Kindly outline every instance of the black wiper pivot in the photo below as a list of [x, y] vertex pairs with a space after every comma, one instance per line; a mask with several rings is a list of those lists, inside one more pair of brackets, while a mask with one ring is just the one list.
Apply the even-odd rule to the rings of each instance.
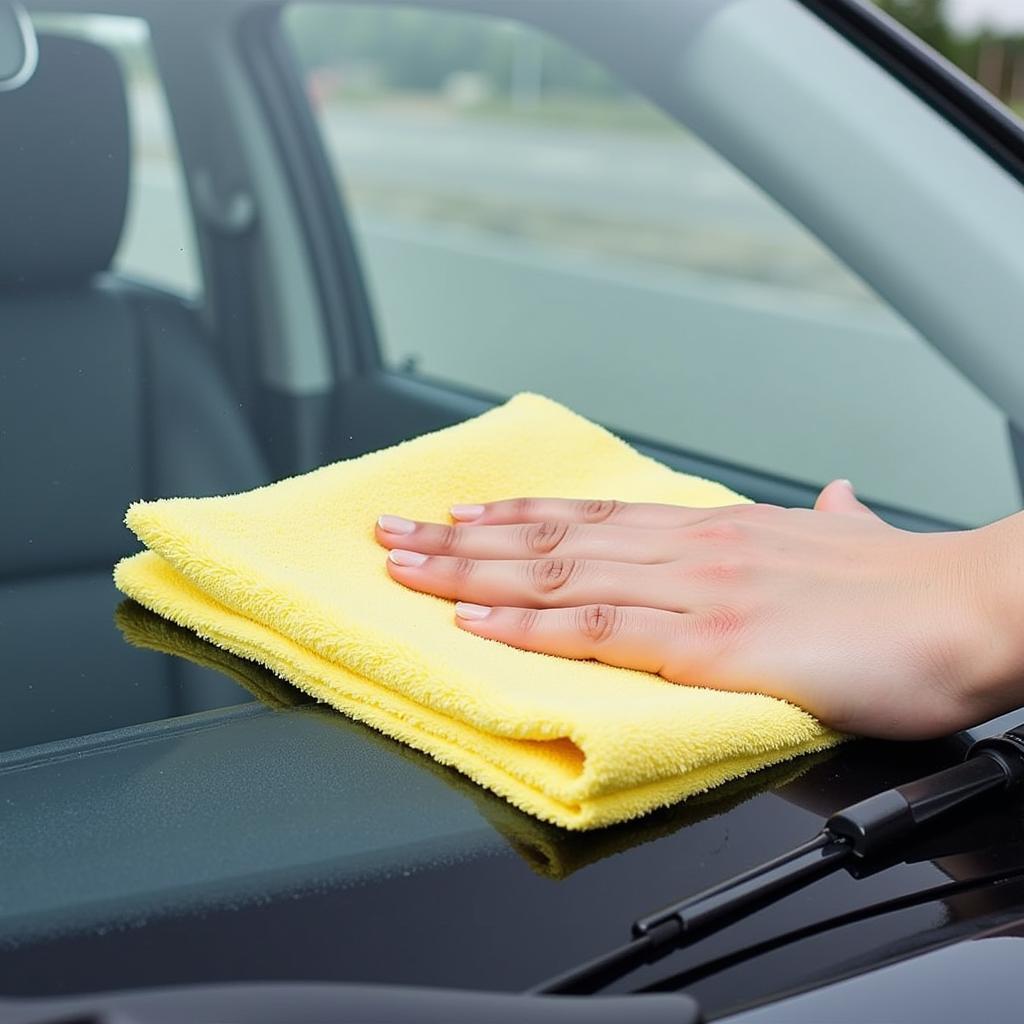
[[1006, 733], [974, 743], [963, 763], [880, 793], [832, 814], [819, 834], [794, 850], [633, 923], [633, 940], [597, 958], [550, 979], [530, 990], [536, 993], [582, 994], [595, 992], [642, 965], [652, 962], [843, 867], [856, 867], [907, 839], [934, 819], [985, 794], [1013, 789], [1024, 780], [1024, 723]]

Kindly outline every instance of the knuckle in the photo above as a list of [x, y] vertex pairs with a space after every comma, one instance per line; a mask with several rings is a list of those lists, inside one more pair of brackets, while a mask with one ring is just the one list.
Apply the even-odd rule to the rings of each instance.
[[526, 545], [532, 553], [543, 555], [551, 554], [565, 539], [569, 530], [568, 524], [563, 522], [540, 522], [529, 526], [525, 532]]
[[536, 505], [535, 499], [529, 498], [520, 498], [514, 500], [512, 510], [513, 516], [522, 521], [528, 521], [532, 518]]
[[616, 606], [605, 604], [597, 604], [581, 607], [577, 612], [577, 628], [584, 637], [591, 642], [597, 644], [605, 643], [615, 636], [621, 626], [621, 611]]
[[437, 540], [439, 552], [444, 554], [452, 552], [457, 549], [461, 535], [458, 527], [451, 525], [441, 525], [439, 529]]
[[586, 523], [601, 523], [608, 520], [620, 512], [624, 507], [624, 502], [613, 500], [589, 500], [581, 503], [580, 508], [581, 515]]
[[575, 560], [564, 558], [549, 558], [528, 562], [527, 566], [534, 589], [543, 594], [551, 594], [564, 588], [576, 575], [578, 564]]
[[517, 631], [521, 634], [530, 634], [535, 632], [539, 624], [538, 609], [523, 609], [519, 614], [519, 620], [517, 624]]
[[737, 563], [723, 560], [715, 560], [701, 563], [684, 571], [690, 579], [704, 584], [728, 585], [740, 582], [745, 578], [746, 574], [744, 567]]
[[746, 532], [744, 524], [731, 517], [708, 520], [686, 529], [687, 540], [703, 543], [720, 544], [734, 544], [744, 539]]
[[742, 632], [746, 625], [746, 617], [740, 610], [731, 606], [719, 605], [710, 608], [696, 618], [696, 627], [704, 640], [714, 644], [722, 644], [734, 639]]
[[476, 562], [468, 557], [461, 556], [453, 559], [451, 563], [451, 574], [454, 579], [458, 581], [463, 581], [469, 578], [475, 570]]

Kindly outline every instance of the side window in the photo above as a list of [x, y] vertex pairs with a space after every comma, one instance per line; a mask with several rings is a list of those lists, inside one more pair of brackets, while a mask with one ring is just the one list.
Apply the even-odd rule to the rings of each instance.
[[285, 28], [303, 72], [324, 144], [346, 196], [389, 368], [497, 396], [525, 389], [542, 391], [623, 432], [812, 483], [848, 475], [869, 498], [966, 523], [987, 521], [1017, 509], [1020, 495], [1001, 413], [792, 217], [703, 143], [589, 59], [530, 27], [489, 17], [411, 8], [295, 4], [286, 11]]
[[150, 46], [147, 24], [143, 19], [119, 16], [37, 13], [32, 17], [38, 31], [81, 37], [109, 48], [118, 57], [125, 77], [132, 139], [131, 185], [125, 229], [112, 266], [116, 271], [193, 298], [202, 290], [193, 222], [169, 111]]

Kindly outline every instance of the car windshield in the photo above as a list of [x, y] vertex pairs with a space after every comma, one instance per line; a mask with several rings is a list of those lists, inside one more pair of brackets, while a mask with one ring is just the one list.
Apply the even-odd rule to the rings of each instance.
[[[207, 667], [145, 653], [116, 627], [109, 568], [134, 545], [120, 518], [139, 497], [237, 491], [463, 417], [467, 392], [494, 400], [523, 389], [543, 391], [604, 424], [662, 447], [753, 470], [756, 479], [815, 484], [842, 469], [868, 498], [942, 521], [982, 523], [1017, 508], [1019, 491], [1005, 412], [939, 353], [946, 344], [933, 314], [947, 277], [962, 281], [954, 304], [973, 334], [1006, 348], [1007, 283], [1024, 272], [1017, 245], [995, 279], [978, 282], [965, 261], [991, 260], [1024, 206], [1020, 186], [923, 105], [789, 0], [767, 4], [724, 3], [678, 19], [679, 96], [656, 104], [642, 75], [648, 36], [604, 64], [601, 33], [572, 18], [542, 24], [408, 6], [290, 4], [281, 17], [284, 48], [345, 208], [377, 331], [386, 378], [435, 385], [437, 416], [396, 394], [371, 407], [343, 339], [324, 335], [316, 254], [302, 251], [301, 225], [288, 216], [281, 175], [258, 196], [267, 158], [236, 89], [217, 92], [226, 154], [213, 152], [202, 104], [182, 80], [185, 55], [172, 30], [141, 17], [33, 10], [35, 26], [68, 70], [0, 100], [14, 111], [29, 159], [18, 169], [61, 190], [29, 244], [36, 263], [19, 268], [11, 256], [0, 304], [6, 338], [1, 417], [10, 501], [5, 508], [3, 632], [12, 677], [0, 748], [18, 748], [250, 700], [248, 693]], [[805, 82], [787, 84], [795, 122], [764, 125], [765, 139], [734, 137], [757, 121], [752, 81], [778, 82], [781, 28], [755, 46], [744, 33], [760, 22], [787, 26], [832, 71], [810, 105]], [[51, 87], [66, 118], [106, 130], [123, 166], [74, 159], [33, 96]], [[745, 64], [733, 73], [747, 106], [699, 96], [717, 86], [708, 62], [717, 51]], [[948, 224], [920, 224], [968, 174], [979, 181]], [[825, 194], [824, 166], [844, 144], [860, 151], [859, 164]], [[883, 125], [863, 121], [854, 83], [897, 112]], [[78, 110], [73, 79], [94, 64], [110, 72]], [[912, 216], [899, 208], [903, 192], [929, 200]], [[798, 210], [806, 225], [763, 190], [768, 186]], [[60, 626], [59, 644], [39, 631]]]
[[[241, 492], [459, 422], [522, 390], [540, 391], [630, 439], [671, 466], [721, 480], [758, 501], [806, 505], [830, 476], [846, 475], [893, 520], [916, 529], [983, 524], [1019, 508], [1021, 497], [1010, 414], [1024, 423], [1024, 375], [1013, 356], [1024, 314], [1024, 188], [1007, 169], [796, 0], [725, 0], [676, 5], [636, 0], [627, 32], [618, 6], [594, 0], [554, 4], [196, 3], [30, 3], [40, 63], [28, 84], [0, 95], [0, 137], [20, 140], [1, 154], [0, 258], [0, 647], [5, 655], [0, 771], [19, 772], [21, 809], [57, 785], [95, 785], [96, 801], [65, 807], [67, 824], [93, 814], [113, 830], [149, 814], [165, 770], [182, 780], [181, 816], [216, 775], [249, 795], [248, 814], [199, 815], [194, 832], [250, 828], [252, 809], [285, 815], [277, 771], [331, 781], [337, 804], [315, 803], [316, 813], [352, 821], [343, 839], [326, 827], [301, 850], [294, 831], [265, 846], [266, 870], [307, 865], [342, 845], [356, 862], [399, 875], [420, 857], [490, 857], [499, 832], [550, 878], [700, 819], [699, 803], [620, 842], [556, 845], [450, 772], [306, 701], [288, 682], [125, 600], [111, 582], [112, 565], [140, 547], [122, 520], [135, 500]], [[149, 860], [104, 881], [102, 900], [173, 883], [172, 853], [153, 847]], [[27, 886], [18, 914], [102, 898], [70, 874], [49, 892]], [[99, 748], [124, 751], [119, 774], [86, 756]], [[802, 834], [816, 814], [794, 805], [782, 817]], [[221, 877], [190, 847], [182, 855], [208, 882]], [[647, 911], [642, 883], [614, 912]], [[471, 793], [472, 813], [443, 803], [448, 789]], [[251, 774], [241, 749], [266, 750], [264, 769]], [[249, 862], [225, 844], [224, 863], [241, 876]], [[724, 808], [749, 796], [742, 785], [722, 795]], [[103, 874], [104, 846], [98, 839], [89, 861]], [[131, 807], [110, 796], [125, 779]]]

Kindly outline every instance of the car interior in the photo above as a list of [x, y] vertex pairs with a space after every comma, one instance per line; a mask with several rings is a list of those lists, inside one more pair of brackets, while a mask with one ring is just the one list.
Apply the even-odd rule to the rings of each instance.
[[[166, 687], [146, 678], [128, 693], [114, 675], [107, 677], [118, 692], [107, 694], [88, 668], [124, 646], [108, 625], [114, 592], [109, 568], [126, 550], [123, 510], [141, 495], [203, 494], [254, 487], [271, 479], [265, 461], [196, 313], [178, 296], [132, 283], [107, 272], [124, 226], [129, 182], [128, 114], [120, 70], [108, 50], [85, 41], [40, 34], [38, 71], [26, 86], [5, 96], [0, 108], [0, 132], [6, 138], [32, 138], [6, 166], [0, 322], [9, 369], [0, 379], [5, 423], [4, 472], [8, 493], [21, 498], [7, 503], [0, 614], [6, 634], [5, 647], [19, 664], [35, 663], [33, 688], [15, 690], [16, 705], [6, 721], [37, 722], [51, 735], [76, 735], [105, 728], [114, 697], [151, 721], [178, 712], [189, 681]], [[46, 643], [38, 629], [42, 622], [76, 637], [75, 645]], [[152, 670], [188, 672], [185, 663], [152, 661]], [[85, 678], [80, 700], [69, 700], [67, 690]]]
[[[273, 393], [258, 405], [244, 389], [252, 384], [251, 347], [240, 352], [240, 366], [232, 366], [223, 342], [188, 297], [129, 278], [110, 269], [125, 228], [131, 172], [129, 125], [123, 72], [110, 48], [84, 39], [40, 32], [38, 68], [27, 85], [4, 95], [0, 111], [0, 134], [27, 141], [5, 165], [4, 257], [0, 275], [0, 324], [8, 370], [0, 378], [0, 403], [4, 410], [3, 475], [19, 501], [7, 503], [0, 606], [5, 649], [28, 678], [12, 695], [0, 740], [4, 749], [92, 733], [138, 721], [152, 721], [249, 699], [221, 676], [178, 659], [144, 658], [126, 646], [110, 620], [118, 598], [110, 577], [111, 565], [135, 547], [122, 522], [129, 503], [144, 497], [225, 493], [251, 488], [313, 465], [310, 456], [296, 456], [265, 421], [276, 413], [279, 432], [300, 431], [303, 408], [293, 415]], [[74, 638], [74, 643], [48, 644], [41, 635], [46, 623]], [[238, 282], [225, 282], [218, 301], [236, 299]], [[325, 431], [304, 441], [323, 453]], [[229, 260], [228, 278], [239, 277], [238, 262]]]
[[[121, 520], [129, 503], [140, 498], [233, 492], [390, 444], [480, 412], [502, 397], [492, 386], [439, 378], [384, 360], [378, 340], [380, 301], [372, 301], [354, 228], [320, 139], [302, 78], [280, 32], [276, 8], [230, 2], [203, 5], [203, 45], [197, 45], [190, 4], [29, 4], [39, 37], [38, 70], [24, 86], [0, 94], [0, 137], [26, 140], [3, 155], [0, 274], [2, 471], [8, 492], [0, 576], [0, 628], [23, 680], [10, 699], [0, 738], [8, 750], [245, 700], [227, 680], [170, 659], [146, 658], [125, 645], [109, 621], [117, 599], [109, 576], [113, 562], [136, 547]], [[1001, 369], [990, 326], [1012, 317], [1004, 279], [1020, 267], [989, 273], [985, 287], [1000, 299], [971, 292], [966, 304], [988, 303], [989, 319], [955, 335], [949, 329], [949, 286], [963, 268], [943, 262], [907, 273], [893, 270], [900, 241], [836, 205], [845, 183], [814, 180], [814, 195], [805, 187], [814, 166], [799, 163], [799, 139], [767, 141], [694, 78], [683, 91], [670, 92], [673, 63], [662, 47], [663, 66], [644, 66], [607, 48], [610, 11], [582, 26], [562, 2], [548, 5], [497, 4], [490, 12], [528, 20], [596, 57], [690, 126], [779, 199], [914, 322], [928, 326], [930, 341], [992, 397], [1023, 394]], [[180, 154], [201, 279], [191, 294], [126, 273], [113, 262], [126, 229], [135, 166], [124, 71], [108, 46], [66, 26], [69, 18], [130, 18], [146, 26]], [[817, 484], [702, 451], [701, 438], [658, 438], [620, 430], [674, 467], [714, 478], [758, 500], [810, 505]], [[725, 25], [702, 41], [688, 72], [693, 77], [718, 49], [731, 47], [752, 76], [769, 74], [782, 50], [757, 45]], [[946, 227], [979, 275], [1003, 252], [1006, 234], [950, 220]], [[881, 500], [875, 504], [896, 523], [931, 530], [954, 518]], [[674, 16], [683, 36], [698, 37], [712, 5], [698, 4]], [[893, 202], [915, 191], [908, 166], [890, 167]], [[800, 130], [816, 132], [833, 114], [823, 93]], [[864, 151], [878, 167], [891, 160], [880, 134]], [[942, 180], [926, 200], [941, 208], [955, 182]], [[1005, 416], [996, 423], [1009, 467], [1012, 457]], [[594, 401], [615, 396], [604, 384]], [[527, 382], [545, 385], [539, 368]]]

